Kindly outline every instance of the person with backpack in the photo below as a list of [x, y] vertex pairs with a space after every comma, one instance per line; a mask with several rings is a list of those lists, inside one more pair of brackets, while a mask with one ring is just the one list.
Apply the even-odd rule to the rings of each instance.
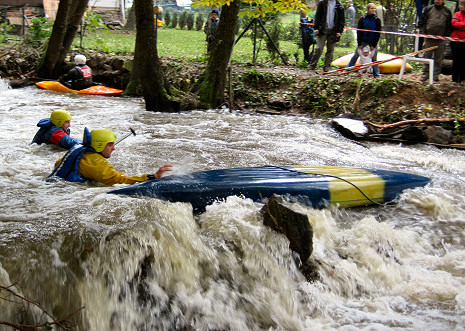
[[[423, 11], [419, 25], [420, 33], [425, 35], [446, 36], [450, 36], [453, 30], [452, 23], [452, 13], [444, 4], [444, 0], [434, 0], [434, 4], [426, 7]], [[425, 38], [423, 45], [423, 50], [437, 45], [436, 49], [429, 50], [424, 52], [423, 58], [428, 59], [434, 59], [434, 70], [433, 77], [434, 81], [438, 81], [446, 48], [446, 40], [429, 38]], [[425, 81], [428, 80], [429, 72], [429, 67], [427, 64], [423, 64], [421, 81]]]
[[301, 18], [300, 21], [301, 38], [303, 51], [304, 55], [304, 60], [308, 63], [310, 63], [311, 57], [311, 53], [310, 55], [309, 50], [310, 46], [315, 44], [315, 36], [314, 31], [311, 25], [312, 23], [313, 22], [309, 22], [307, 18]]

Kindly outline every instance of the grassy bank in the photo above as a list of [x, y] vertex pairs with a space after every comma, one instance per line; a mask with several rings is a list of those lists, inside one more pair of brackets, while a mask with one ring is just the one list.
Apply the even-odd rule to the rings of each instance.
[[[206, 55], [206, 51], [205, 34], [201, 31], [185, 30], [165, 28], [159, 28], [157, 32], [158, 36], [158, 50], [160, 57], [165, 58], [169, 57], [189, 61], [201, 61], [205, 59]], [[83, 51], [90, 50], [108, 52], [119, 54], [124, 53], [133, 53], [135, 45], [135, 33], [128, 33], [115, 30], [107, 32], [101, 30], [94, 32], [88, 33], [84, 36], [83, 43]], [[252, 63], [253, 59], [253, 41], [250, 36], [244, 35], [235, 46], [232, 59], [233, 63], [245, 64]], [[295, 41], [279, 41], [279, 47], [280, 51], [288, 60], [289, 64], [295, 65], [303, 60], [303, 53]], [[258, 39], [256, 45], [258, 52], [257, 62], [271, 62], [270, 55], [266, 49], [266, 40]], [[335, 58], [344, 55], [353, 51], [353, 47], [344, 48], [338, 47], [335, 53]], [[80, 44], [79, 36], [77, 37], [73, 46], [78, 48]], [[277, 62], [281, 61], [278, 56]]]

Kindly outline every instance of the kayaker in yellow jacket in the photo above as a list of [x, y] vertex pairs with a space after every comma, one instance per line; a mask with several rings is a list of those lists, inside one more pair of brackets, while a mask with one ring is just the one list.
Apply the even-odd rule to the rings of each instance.
[[128, 176], [123, 173], [119, 172], [107, 161], [115, 149], [116, 136], [112, 130], [108, 129], [101, 129], [90, 131], [90, 147], [85, 132], [84, 145], [76, 145], [66, 153], [64, 157], [56, 162], [54, 171], [49, 177], [57, 176], [73, 182], [82, 182], [85, 180], [93, 180], [107, 185], [122, 184], [132, 184], [160, 178], [164, 172], [172, 170], [173, 164], [165, 164], [159, 168], [155, 174], [145, 174], [138, 176]]

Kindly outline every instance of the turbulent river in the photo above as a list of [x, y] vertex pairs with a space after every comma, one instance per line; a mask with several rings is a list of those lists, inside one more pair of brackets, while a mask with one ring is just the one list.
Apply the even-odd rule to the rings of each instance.
[[[343, 138], [324, 122], [302, 117], [254, 115], [230, 112], [226, 110], [189, 112], [173, 114], [146, 112], [141, 99], [62, 94], [31, 87], [13, 90], [0, 80], [0, 286], [0, 321], [31, 324], [46, 320], [40, 309], [18, 304], [20, 300], [7, 293], [4, 287], [38, 303], [58, 320], [82, 308], [68, 320], [79, 330], [392, 330], [465, 330], [465, 152], [432, 147], [368, 143], [364, 146]], [[273, 165], [336, 165], [403, 171], [430, 177], [433, 181], [427, 187], [405, 191], [395, 206], [348, 209], [331, 208], [318, 211], [302, 205], [294, 206], [307, 213], [314, 230], [312, 259], [316, 261], [319, 280], [308, 282], [295, 265], [285, 236], [264, 226], [259, 211], [263, 204], [234, 196], [212, 205], [201, 215], [193, 215], [191, 205], [184, 203], [170, 203], [152, 198], [134, 198], [107, 194], [109, 187], [61, 182], [49, 183], [44, 180], [64, 151], [52, 146], [30, 145], [38, 121], [57, 108], [68, 109], [73, 115], [71, 135], [81, 139], [84, 127], [93, 128], [110, 127], [120, 137], [133, 128], [138, 134], [119, 143], [110, 161], [117, 169], [128, 174], [152, 173], [165, 162], [175, 164], [174, 174], [229, 167]]]

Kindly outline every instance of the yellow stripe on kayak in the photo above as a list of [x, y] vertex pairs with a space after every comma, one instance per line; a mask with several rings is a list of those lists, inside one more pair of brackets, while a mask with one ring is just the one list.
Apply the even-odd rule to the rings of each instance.
[[361, 191], [372, 200], [380, 203], [384, 202], [385, 182], [382, 178], [374, 174], [367, 170], [358, 168], [334, 167], [330, 166], [326, 167], [293, 166], [297, 171], [309, 174], [315, 174], [325, 176], [334, 176], [344, 179], [333, 178], [328, 181], [328, 187], [332, 204], [339, 204], [341, 207], [366, 205], [369, 200], [360, 192]]

